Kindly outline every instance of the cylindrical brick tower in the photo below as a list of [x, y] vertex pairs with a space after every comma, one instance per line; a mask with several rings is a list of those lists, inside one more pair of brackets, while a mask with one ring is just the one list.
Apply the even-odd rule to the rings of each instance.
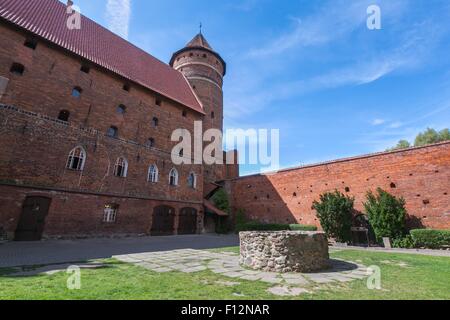
[[[223, 91], [222, 93], [223, 78], [226, 72], [226, 63], [218, 53], [214, 51], [201, 33], [199, 33], [182, 49], [173, 54], [170, 64], [174, 69], [179, 71], [186, 77], [203, 106], [205, 114], [203, 122], [203, 131], [213, 128], [223, 131]], [[213, 183], [223, 179], [224, 170], [224, 166], [216, 165], [212, 166], [205, 166], [204, 174], [205, 178], [205, 193], [208, 193], [211, 188], [211, 182]]]

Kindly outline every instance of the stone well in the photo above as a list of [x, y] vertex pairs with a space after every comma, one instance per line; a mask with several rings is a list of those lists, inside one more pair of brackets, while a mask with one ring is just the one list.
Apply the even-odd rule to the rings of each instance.
[[328, 241], [325, 233], [321, 232], [286, 231], [272, 232], [258, 232], [240, 232], [240, 261], [241, 265], [257, 270], [261, 270], [269, 272], [280, 272], [284, 273], [291, 272], [312, 272], [326, 269], [330, 267], [329, 258]]

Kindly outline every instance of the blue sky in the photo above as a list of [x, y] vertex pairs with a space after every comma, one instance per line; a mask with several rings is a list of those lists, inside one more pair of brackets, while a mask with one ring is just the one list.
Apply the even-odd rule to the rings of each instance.
[[[450, 126], [450, 2], [446, 0], [311, 0], [281, 1], [263, 0], [219, 1], [85, 0], [75, 0], [82, 13], [119, 34], [164, 62], [168, 62], [172, 53], [184, 46], [198, 31], [199, 22], [203, 22], [203, 33], [215, 50], [220, 53], [229, 66], [224, 87], [225, 128], [255, 128], [280, 129], [280, 166], [286, 167], [381, 151], [396, 144], [399, 139], [413, 140], [417, 133], [429, 127], [442, 129]], [[370, 30], [366, 27], [367, 7], [375, 3], [381, 7], [382, 30]], [[242, 174], [258, 172], [259, 166], [241, 166]]]

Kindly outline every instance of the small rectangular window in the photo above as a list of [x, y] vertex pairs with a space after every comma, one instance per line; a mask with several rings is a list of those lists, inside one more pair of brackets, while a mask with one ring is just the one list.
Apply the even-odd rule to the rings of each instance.
[[23, 75], [25, 68], [22, 64], [17, 63], [13, 63], [10, 69], [10, 72], [17, 75]]
[[80, 69], [82, 71], [80, 72], [87, 73], [87, 75], [90, 71], [90, 67], [87, 65], [83, 64]]
[[155, 103], [157, 106], [161, 106], [162, 104], [162, 103], [161, 99], [156, 99]]
[[123, 90], [129, 92], [130, 90], [130, 85], [128, 84], [124, 84], [123, 86]]
[[37, 40], [34, 38], [30, 38], [32, 37], [28, 38], [27, 38], [24, 43], [24, 46], [29, 48], [35, 50], [37, 46]]

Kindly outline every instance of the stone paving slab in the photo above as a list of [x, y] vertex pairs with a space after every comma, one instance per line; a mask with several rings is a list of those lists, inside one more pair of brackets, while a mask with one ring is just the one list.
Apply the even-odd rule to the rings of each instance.
[[310, 292], [312, 286], [320, 287], [321, 284], [342, 283], [363, 279], [368, 277], [368, 268], [358, 263], [340, 260], [330, 260], [331, 269], [320, 272], [307, 274], [297, 273], [289, 273], [283, 274], [275, 272], [266, 272], [254, 270], [250, 270], [241, 266], [239, 262], [239, 255], [231, 252], [221, 253], [190, 249], [164, 252], [147, 253], [117, 256], [113, 257], [124, 262], [136, 264], [150, 270], [161, 273], [172, 272], [194, 273], [207, 270], [231, 279], [240, 279], [250, 281], [258, 281], [277, 285], [269, 290], [270, 293], [281, 295], [298, 295]]

